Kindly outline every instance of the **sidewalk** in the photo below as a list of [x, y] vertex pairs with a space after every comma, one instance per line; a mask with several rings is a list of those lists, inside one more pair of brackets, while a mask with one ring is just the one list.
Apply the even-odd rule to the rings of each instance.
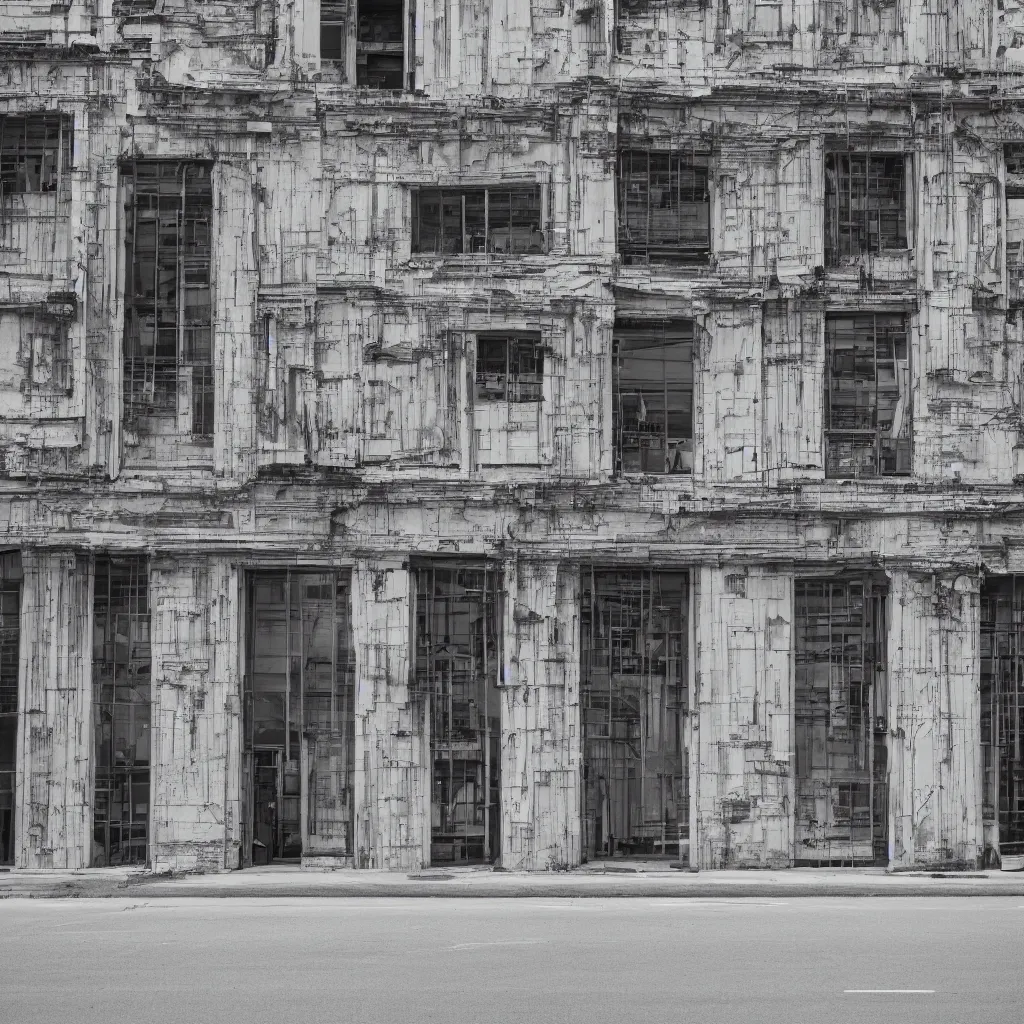
[[764, 898], [895, 896], [1024, 896], [1024, 873], [989, 871], [967, 872], [887, 872], [883, 869], [796, 869], [776, 871], [739, 870], [694, 872], [672, 869], [666, 862], [618, 861], [613, 864], [595, 864], [567, 873], [535, 873], [494, 871], [488, 868], [434, 868], [412, 873], [369, 870], [309, 871], [289, 864], [216, 874], [158, 875], [136, 869], [95, 869], [79, 871], [0, 871], [0, 898], [119, 897], [144, 898], [187, 897], [269, 897], [273, 898], [324, 897], [588, 898], [595, 897], [723, 898], [751, 897]]

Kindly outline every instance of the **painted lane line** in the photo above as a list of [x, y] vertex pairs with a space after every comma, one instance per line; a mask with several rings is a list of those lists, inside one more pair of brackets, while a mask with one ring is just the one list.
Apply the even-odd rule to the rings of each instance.
[[935, 994], [935, 990], [913, 989], [879, 989], [875, 990], [844, 990], [844, 994]]
[[498, 946], [528, 945], [537, 944], [547, 944], [548, 940], [538, 939], [526, 939], [524, 940], [504, 940], [485, 942], [477, 942], [463, 943], [451, 946], [446, 948], [452, 950], [462, 950]]

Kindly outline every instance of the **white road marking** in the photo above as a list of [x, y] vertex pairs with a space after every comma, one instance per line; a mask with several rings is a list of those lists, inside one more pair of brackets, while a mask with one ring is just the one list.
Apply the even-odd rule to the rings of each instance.
[[912, 989], [879, 989], [875, 990], [844, 990], [844, 994], [934, 994], [936, 990]]
[[780, 901], [760, 901], [752, 899], [716, 899], [698, 900], [682, 898], [671, 901], [650, 903], [649, 906], [699, 906], [703, 907], [723, 905], [734, 906], [760, 907], [771, 906], [787, 906], [788, 902]]
[[533, 944], [547, 944], [548, 940], [538, 939], [526, 939], [524, 940], [505, 940], [485, 942], [460, 943], [447, 948], [451, 950], [460, 950], [498, 946], [528, 945]]

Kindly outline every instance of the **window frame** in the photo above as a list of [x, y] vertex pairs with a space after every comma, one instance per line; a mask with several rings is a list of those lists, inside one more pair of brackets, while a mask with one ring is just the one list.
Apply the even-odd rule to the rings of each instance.
[[[876, 311], [831, 311], [825, 315], [824, 427], [824, 465], [826, 479], [876, 479], [909, 478], [913, 473], [913, 379], [911, 319], [907, 312]], [[835, 360], [835, 325], [845, 320], [855, 321], [870, 317], [872, 321], [872, 359], [874, 370], [874, 383], [870, 413], [874, 424], [871, 428], [833, 426], [835, 380], [845, 380], [853, 384], [845, 390], [856, 396], [861, 389], [856, 386], [862, 381], [855, 374], [849, 377], [838, 377], [834, 374]], [[906, 436], [891, 437], [892, 420], [888, 427], [895, 465], [891, 472], [883, 471], [883, 435], [886, 428], [879, 423], [879, 354], [880, 320], [901, 321], [901, 328], [883, 332], [892, 336], [902, 335], [905, 357], [900, 360], [896, 341], [892, 342], [893, 385], [883, 390], [883, 398], [895, 395], [892, 412], [894, 420], [902, 400], [905, 426], [899, 433]], [[833, 447], [843, 438], [851, 443], [851, 460], [856, 458], [856, 439], [874, 437], [874, 473], [862, 473], [856, 464], [850, 473], [839, 470], [833, 460]], [[903, 447], [905, 451], [906, 469], [898, 469]], [[900, 373], [905, 376], [904, 395], [900, 394]], [[858, 358], [855, 347], [852, 355], [855, 369]], [[860, 410], [858, 405], [839, 407]]]
[[[544, 401], [545, 364], [545, 349], [540, 331], [487, 331], [476, 333], [474, 384], [474, 399], [476, 404], [492, 405], [497, 403], [516, 404], [532, 404]], [[505, 352], [504, 371], [481, 369], [482, 348], [486, 346], [503, 344]], [[501, 394], [492, 389], [488, 392], [487, 377], [501, 377]], [[524, 371], [523, 364], [532, 362], [534, 369]]]
[[[68, 190], [67, 173], [73, 169], [73, 153], [74, 119], [71, 114], [59, 111], [38, 111], [0, 114], [0, 196], [39, 194], [65, 194]], [[34, 176], [39, 187], [26, 187], [31, 184], [28, 164], [33, 158], [39, 161]], [[30, 130], [42, 134], [43, 138], [29, 141]], [[20, 126], [21, 148], [11, 129], [17, 131]], [[14, 152], [8, 152], [9, 141], [15, 139]], [[44, 188], [44, 178], [49, 186]]]

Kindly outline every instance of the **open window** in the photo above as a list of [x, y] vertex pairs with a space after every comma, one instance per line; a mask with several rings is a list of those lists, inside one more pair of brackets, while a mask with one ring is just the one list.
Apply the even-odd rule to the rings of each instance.
[[617, 473], [689, 474], [693, 472], [693, 405], [694, 377], [693, 360], [694, 325], [692, 320], [639, 321], [616, 319], [613, 340], [614, 361], [613, 372], [614, 400], [613, 414], [615, 467]]
[[545, 248], [542, 220], [541, 188], [536, 185], [494, 187], [419, 189], [413, 192], [412, 214], [413, 218], [412, 252], [450, 255], [487, 253], [505, 255], [543, 253]]
[[794, 584], [796, 801], [796, 863], [819, 865], [887, 864], [888, 857], [887, 743], [888, 715], [886, 615], [887, 584], [884, 578], [869, 575], [820, 579], [797, 579]]
[[211, 272], [211, 226], [213, 210], [212, 167], [204, 162], [171, 160], [130, 162], [121, 168], [126, 194], [126, 265], [124, 343], [124, 395], [126, 423], [141, 433], [188, 435], [195, 443], [212, 444], [214, 421]]
[[476, 382], [477, 401], [522, 403], [543, 401], [544, 355], [539, 334], [478, 334], [477, 339]]
[[151, 778], [151, 739], [152, 687], [148, 559], [144, 556], [97, 559], [93, 603], [93, 686], [95, 778], [94, 827], [91, 866], [100, 867], [147, 864], [149, 854]]
[[356, 43], [356, 85], [364, 87], [387, 90], [401, 90], [404, 86], [405, 41], [404, 0], [358, 0]]
[[908, 248], [906, 189], [907, 158], [902, 154], [830, 150], [825, 156], [825, 258], [828, 265], [835, 266], [869, 253], [875, 254]]
[[1012, 308], [1024, 305], [1024, 144], [1011, 144], [1006, 147], [1005, 155], [1006, 165], [1006, 243], [1007, 301]]
[[829, 314], [826, 319], [826, 357], [827, 379], [826, 412], [827, 476], [843, 478], [910, 475], [911, 469], [912, 423], [911, 383], [907, 317], [899, 314], [853, 313], [849, 314]]
[[17, 732], [19, 701], [19, 657], [22, 572], [20, 554], [16, 552], [0, 553], [0, 865], [12, 864], [14, 860], [15, 791], [17, 760]]
[[57, 192], [66, 181], [65, 175], [71, 166], [72, 140], [72, 118], [68, 115], [48, 112], [34, 114], [0, 115], [0, 197], [15, 194]]
[[625, 263], [648, 262], [700, 263], [707, 260], [711, 251], [708, 155], [694, 151], [681, 153], [626, 149], [619, 152], [618, 172], [619, 226], [618, 247]]

